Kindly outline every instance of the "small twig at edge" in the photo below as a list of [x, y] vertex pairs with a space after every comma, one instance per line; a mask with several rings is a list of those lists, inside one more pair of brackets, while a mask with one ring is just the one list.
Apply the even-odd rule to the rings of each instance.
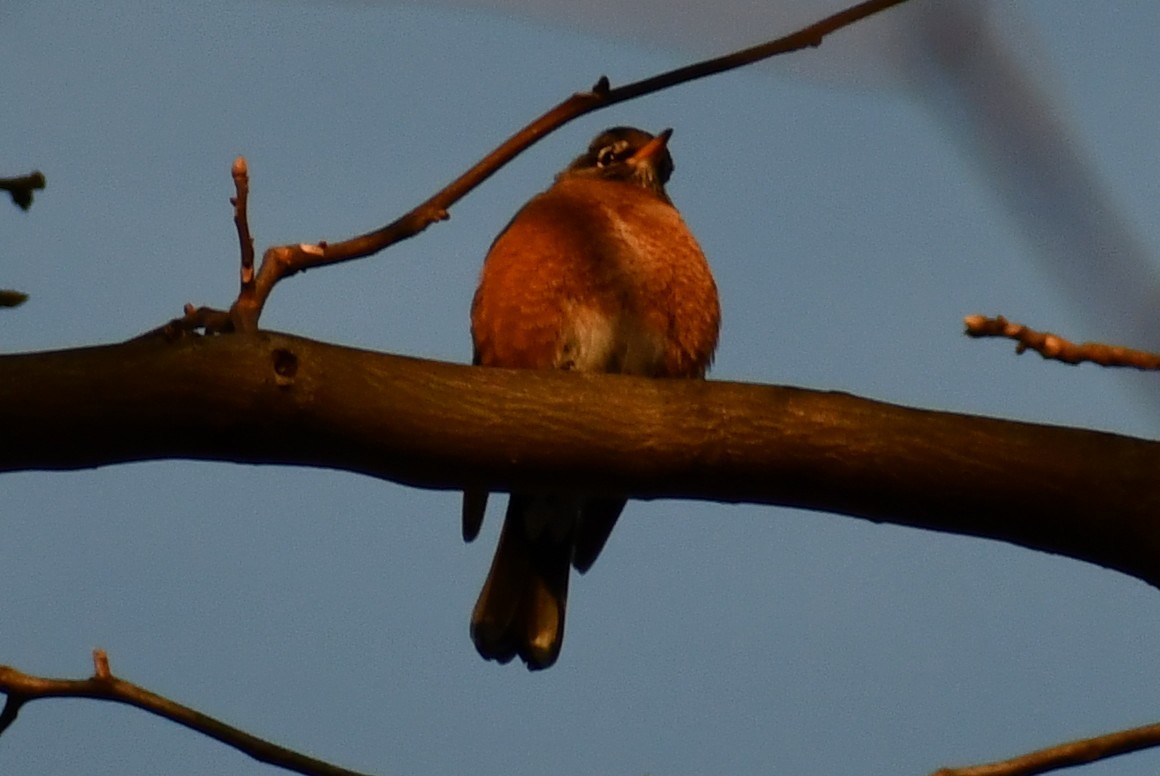
[[1089, 763], [1120, 755], [1160, 746], [1160, 724], [1151, 724], [1091, 738], [1073, 741], [1035, 751], [1004, 761], [959, 768], [945, 768], [935, 772], [932, 776], [1033, 776], [1055, 770]]
[[33, 194], [35, 190], [43, 190], [46, 186], [45, 176], [39, 171], [34, 171], [26, 175], [9, 178], [0, 178], [0, 190], [8, 191], [14, 204], [26, 211], [30, 208], [33, 201]]
[[0, 308], [6, 308], [16, 307], [27, 301], [28, 295], [22, 292], [10, 289], [0, 289]]
[[230, 200], [234, 207], [234, 220], [239, 240], [242, 288], [252, 287], [254, 279], [254, 246], [248, 222], [248, 199], [249, 187], [248, 166], [244, 156], [238, 156], [232, 165], [231, 172], [235, 185], [236, 195]]
[[1031, 350], [1037, 352], [1044, 358], [1073, 365], [1090, 362], [1109, 367], [1128, 367], [1143, 370], [1160, 370], [1160, 354], [1094, 342], [1076, 344], [1049, 332], [1040, 332], [1020, 324], [1011, 323], [1003, 316], [989, 317], [972, 314], [964, 319], [965, 333], [972, 338], [1001, 337], [1016, 340], [1016, 354]]
[[85, 680], [56, 679], [29, 675], [7, 666], [0, 666], [0, 692], [7, 694], [7, 701], [0, 715], [0, 734], [16, 719], [20, 707], [30, 701], [46, 698], [84, 698], [114, 702], [138, 708], [193, 730], [234, 748], [258, 761], [308, 776], [366, 776], [361, 773], [342, 768], [271, 743], [169, 699], [116, 677], [109, 671], [107, 655], [101, 650], [94, 650], [95, 675]]

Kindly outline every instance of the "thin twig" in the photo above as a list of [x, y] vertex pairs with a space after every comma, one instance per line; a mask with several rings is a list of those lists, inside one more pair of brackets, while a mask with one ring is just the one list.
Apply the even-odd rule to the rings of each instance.
[[[395, 243], [414, 236], [436, 221], [446, 219], [449, 208], [527, 148], [565, 124], [585, 114], [681, 84], [805, 48], [818, 46], [827, 35], [907, 0], [869, 0], [794, 32], [763, 44], [680, 68], [610, 90], [608, 78], [602, 76], [591, 91], [574, 94], [523, 128], [450, 184], [401, 218], [373, 232], [338, 243], [324, 245], [324, 255], [309, 255], [301, 259], [309, 267], [342, 262], [371, 255]], [[290, 273], [302, 268], [293, 263], [288, 269]]]
[[235, 185], [236, 195], [230, 200], [234, 208], [234, 222], [238, 235], [240, 250], [240, 286], [239, 295], [231, 311], [230, 317], [232, 327], [237, 328], [253, 323], [255, 329], [260, 309], [248, 315], [247, 311], [253, 310], [256, 300], [255, 292], [256, 288], [254, 266], [254, 245], [248, 222], [248, 199], [249, 187], [248, 166], [244, 157], [240, 156], [234, 161], [231, 171]]
[[943, 768], [931, 776], [1031, 776], [1160, 746], [1160, 723], [1118, 731], [1096, 737], [1069, 742], [1032, 752], [1004, 761], [959, 768]]
[[183, 316], [172, 320], [160, 326], [133, 337], [130, 341], [151, 339], [158, 336], [170, 341], [175, 341], [186, 336], [193, 336], [199, 329], [209, 333], [221, 334], [236, 331], [230, 312], [208, 307], [197, 307], [187, 303], [184, 308]]
[[[230, 317], [236, 329], [255, 330], [264, 305], [275, 285], [281, 280], [306, 269], [364, 258], [418, 234], [434, 223], [449, 218], [448, 209], [522, 152], [558, 128], [585, 114], [677, 85], [751, 64], [778, 55], [820, 45], [825, 37], [868, 17], [902, 3], [907, 0], [867, 0], [794, 32], [765, 43], [690, 65], [613, 89], [603, 75], [591, 90], [574, 94], [530, 123], [437, 193], [398, 219], [374, 231], [338, 242], [276, 246], [266, 250], [255, 281], [252, 299], [235, 301]], [[157, 331], [190, 324], [188, 316], [171, 322]]]
[[45, 176], [39, 171], [34, 171], [26, 175], [10, 178], [0, 178], [0, 190], [8, 191], [14, 203], [23, 210], [29, 210], [33, 201], [33, 191], [42, 190], [47, 186]]
[[1109, 367], [1129, 367], [1142, 370], [1160, 370], [1160, 354], [1094, 342], [1075, 343], [1049, 332], [1040, 332], [1020, 324], [1012, 323], [1002, 316], [991, 317], [972, 315], [963, 319], [967, 335], [974, 338], [1001, 337], [1016, 340], [1016, 354], [1031, 350], [1037, 352], [1044, 358], [1073, 365], [1090, 362]]
[[234, 220], [239, 239], [242, 287], [252, 286], [254, 279], [253, 267], [254, 263], [254, 252], [253, 239], [250, 232], [247, 213], [249, 186], [248, 166], [244, 157], [239, 155], [234, 162], [231, 171], [235, 185], [236, 195], [230, 200], [235, 209]]
[[30, 701], [46, 698], [85, 698], [115, 702], [138, 708], [217, 740], [246, 754], [256, 760], [308, 776], [366, 776], [361, 773], [342, 768], [271, 743], [169, 699], [116, 677], [109, 670], [107, 657], [103, 651], [97, 649], [94, 653], [95, 675], [85, 680], [54, 679], [29, 675], [7, 666], [0, 666], [0, 692], [7, 694], [7, 701], [0, 715], [0, 734], [14, 721], [21, 706]]

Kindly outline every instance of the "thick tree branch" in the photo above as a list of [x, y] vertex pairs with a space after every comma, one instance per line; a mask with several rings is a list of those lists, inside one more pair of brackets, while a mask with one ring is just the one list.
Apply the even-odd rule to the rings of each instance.
[[114, 676], [109, 670], [107, 656], [98, 649], [94, 654], [95, 671], [92, 677], [80, 680], [49, 678], [29, 675], [7, 666], [0, 665], [0, 691], [8, 697], [0, 717], [0, 735], [16, 719], [19, 709], [30, 701], [48, 698], [84, 698], [114, 702], [138, 708], [200, 733], [234, 748], [259, 761], [309, 776], [364, 776], [358, 772], [347, 770], [271, 743], [188, 707]]
[[464, 487], [581, 489], [644, 498], [684, 498], [786, 505], [935, 530], [992, 538], [1096, 563], [1160, 586], [1160, 443], [1104, 433], [905, 408], [837, 393], [712, 381], [663, 381], [623, 376], [476, 368], [359, 351], [272, 333], [241, 337], [195, 338], [169, 343], [156, 339], [95, 348], [0, 357], [0, 427], [7, 431], [0, 453], [0, 471], [85, 468], [137, 460], [179, 458], [324, 467], [349, 470], [420, 487], [455, 489]]

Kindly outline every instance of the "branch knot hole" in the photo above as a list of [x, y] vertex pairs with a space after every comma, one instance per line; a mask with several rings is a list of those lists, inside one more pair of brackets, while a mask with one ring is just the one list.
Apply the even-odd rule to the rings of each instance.
[[272, 363], [276, 384], [280, 387], [288, 387], [294, 383], [298, 369], [298, 358], [293, 352], [279, 347], [272, 352]]

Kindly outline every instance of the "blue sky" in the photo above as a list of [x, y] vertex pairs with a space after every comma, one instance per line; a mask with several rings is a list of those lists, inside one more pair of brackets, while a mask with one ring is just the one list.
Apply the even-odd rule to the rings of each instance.
[[[87, 676], [93, 646], [108, 650], [115, 673], [258, 734], [352, 768], [386, 774], [927, 773], [942, 765], [981, 761], [1157, 718], [1160, 696], [1152, 645], [1160, 641], [1160, 598], [1143, 583], [1086, 564], [994, 543], [793, 510], [674, 502], [632, 503], [599, 563], [572, 587], [567, 638], [558, 666], [539, 674], [482, 662], [470, 644], [466, 625], [499, 528], [494, 511], [475, 545], [460, 542], [457, 497], [336, 472], [168, 461], [73, 473], [27, 473], [0, 477], [0, 662], [43, 675]], [[225, 0], [169, 4], [0, 3], [3, 175], [41, 168], [50, 182], [30, 212], [1, 211], [0, 285], [32, 294], [26, 306], [0, 315], [0, 347], [12, 352], [121, 341], [178, 314], [184, 302], [226, 306], [237, 286], [229, 164], [244, 153], [252, 171], [251, 223], [258, 245], [340, 238], [381, 225], [423, 199], [529, 119], [603, 73], [620, 83], [783, 32], [741, 22], [706, 41], [596, 14], [587, 23], [540, 8], [534, 18], [477, 7]], [[453, 210], [451, 220], [377, 258], [294, 277], [274, 293], [263, 326], [342, 344], [462, 362], [470, 357], [467, 310], [486, 245], [512, 214], [604, 126], [674, 127], [672, 196], [706, 250], [720, 285], [725, 323], [713, 377], [844, 391], [910, 405], [1155, 436], [1158, 416], [1135, 381], [1092, 367], [1069, 368], [961, 336], [962, 315], [996, 312], [1079, 339], [1100, 337], [1101, 310], [1083, 309], [1062, 289], [996, 191], [994, 175], [965, 134], [896, 68], [899, 26], [880, 21], [812, 53], [669, 91], [581, 119], [540, 143]], [[1147, 256], [1156, 256], [1160, 71], [1155, 66], [1156, 7], [1133, 3], [1035, 3], [995, 9], [1013, 54], [1039, 82]], [[33, 703], [0, 741], [3, 774], [271, 773], [233, 751], [133, 710], [76, 700]], [[1147, 753], [1086, 769], [1086, 773], [1155, 774], [1160, 754]], [[835, 8], [814, 1], [794, 9], [798, 20]]]

